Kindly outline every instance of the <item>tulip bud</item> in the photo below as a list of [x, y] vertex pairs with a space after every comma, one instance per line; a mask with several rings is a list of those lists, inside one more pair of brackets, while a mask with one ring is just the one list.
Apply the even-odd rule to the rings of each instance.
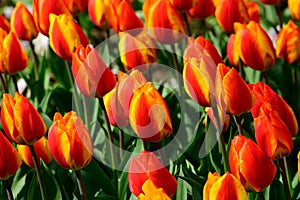
[[218, 199], [227, 200], [243, 200], [247, 199], [246, 191], [245, 190], [243, 186], [239, 181], [238, 179], [228, 172], [225, 173], [222, 177], [218, 174], [215, 171], [214, 175], [209, 172], [207, 181], [203, 189], [203, 200], [214, 200]]
[[149, 180], [146, 180], [142, 187], [143, 193], [142, 193], [138, 196], [138, 200], [147, 200], [151, 199], [156, 200], [171, 200], [171, 198], [166, 194], [162, 188], [157, 188], [154, 184], [151, 179], [147, 179]]
[[86, 47], [86, 48], [80, 45], [73, 54], [72, 66], [72, 70], [74, 78], [78, 87], [82, 93], [88, 97], [102, 97], [106, 94], [113, 89], [116, 83], [116, 79], [114, 75], [101, 58], [96, 50], [89, 46]]
[[254, 21], [258, 23], [259, 23], [260, 19], [260, 10], [259, 5], [255, 2], [248, 2], [248, 12], [250, 21]]
[[158, 142], [164, 138], [168, 137], [172, 132], [172, 127], [170, 114], [167, 106], [164, 100], [160, 94], [155, 88], [151, 82], [141, 86], [134, 91], [130, 104], [129, 117], [130, 123], [132, 128], [139, 137], [145, 141], [150, 142]]
[[26, 53], [18, 40], [18, 39], [14, 33], [10, 31], [8, 34], [4, 30], [0, 28], [0, 73], [11, 74], [13, 74], [19, 71], [21, 71], [25, 69], [28, 63], [28, 59]]
[[162, 188], [165, 193], [169, 196], [173, 196], [176, 192], [177, 188], [177, 181], [170, 173], [162, 164], [159, 160], [154, 153], [145, 150], [140, 152], [137, 157], [133, 157], [129, 164], [128, 173], [129, 190], [136, 196], [138, 196], [143, 193], [142, 187], [147, 180], [151, 180], [156, 188]]
[[206, 18], [215, 14], [215, 6], [212, 0], [198, 0], [196, 4], [190, 9], [188, 11], [188, 15], [193, 18], [197, 18], [202, 19]]
[[229, 61], [232, 66], [237, 67], [238, 67], [239, 63], [239, 56], [237, 48], [237, 42], [235, 42], [236, 35], [235, 34], [231, 34], [227, 42], [227, 48], [226, 46], [227, 56]]
[[297, 25], [296, 26], [292, 20], [290, 20], [287, 25], [283, 26], [278, 35], [276, 41], [276, 56], [279, 58], [284, 58], [290, 65], [294, 62], [300, 62], [300, 29]]
[[296, 0], [289, 0], [287, 1], [288, 3], [288, 7], [290, 11], [292, 18], [299, 21], [300, 19], [300, 1]]
[[75, 16], [77, 16], [86, 9], [88, 2], [87, 0], [63, 0], [65, 4], [71, 13]]
[[9, 33], [10, 31], [10, 25], [8, 21], [4, 16], [0, 14], [0, 28], [4, 30], [5, 31], [7, 32], [5, 33]]
[[2, 101], [1, 118], [2, 126], [7, 136], [14, 142], [18, 144], [25, 144], [30, 145], [39, 139], [45, 134], [47, 129], [43, 120], [37, 111], [29, 101], [27, 98], [16, 92], [14, 98], [8, 94], [4, 94]]
[[172, 6], [177, 10], [188, 10], [192, 8], [192, 7], [196, 5], [197, 1], [198, 0], [168, 0], [170, 1]]
[[[48, 141], [44, 136], [41, 138], [33, 144], [33, 147], [37, 157], [37, 160], [43, 160], [43, 161], [46, 165], [50, 163], [52, 160], [53, 159], [49, 149]], [[27, 145], [17, 145], [18, 149], [23, 161], [30, 167], [33, 168], [35, 168], [30, 149]]]
[[16, 6], [13, 11], [11, 18], [12, 31], [16, 34], [19, 39], [30, 41], [36, 37], [38, 33], [34, 20], [32, 15], [28, 10], [22, 3], [18, 1], [16, 4]]
[[89, 0], [88, 3], [88, 14], [93, 24], [100, 28], [105, 27], [107, 27], [109, 24], [108, 19], [109, 21], [108, 15], [108, 11], [109, 0]]
[[262, 190], [269, 185], [270, 185], [275, 177], [277, 168], [276, 166], [262, 151], [252, 140], [241, 135], [237, 135], [239, 136], [235, 136], [231, 142], [229, 154], [229, 161], [230, 169], [233, 175], [240, 181], [247, 191], [254, 191], [258, 192]]
[[56, 162], [61, 166], [65, 168], [75, 170], [79, 170], [83, 168], [89, 164], [92, 159], [93, 151], [93, 146], [90, 134], [86, 127], [84, 125], [83, 121], [79, 118], [75, 112], [72, 111], [67, 113], [63, 116], [59, 113], [56, 113], [54, 117], [53, 123], [49, 129], [48, 137], [48, 141], [51, 153]]
[[88, 43], [88, 39], [81, 28], [73, 19], [71, 15], [69, 15], [63, 14], [58, 16], [53, 14], [50, 14], [50, 24], [49, 33], [50, 45], [56, 54], [65, 60], [71, 60], [72, 58], [72, 54], [78, 46], [82, 45], [87, 47]]

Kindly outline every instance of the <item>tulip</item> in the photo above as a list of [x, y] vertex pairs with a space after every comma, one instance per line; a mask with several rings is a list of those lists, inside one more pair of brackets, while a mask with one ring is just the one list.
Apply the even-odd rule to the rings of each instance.
[[177, 181], [170, 173], [162, 164], [159, 160], [154, 153], [145, 150], [141, 152], [137, 157], [133, 157], [129, 164], [128, 173], [129, 190], [136, 196], [138, 196], [143, 193], [142, 187], [147, 180], [151, 180], [153, 184], [156, 188], [162, 188], [165, 193], [169, 196], [173, 196], [176, 192], [177, 188]]
[[298, 162], [298, 179], [300, 182], [300, 151], [299, 151], [297, 156]]
[[276, 56], [279, 58], [283, 58], [290, 64], [291, 64], [295, 62], [300, 62], [300, 29], [297, 25], [296, 26], [292, 20], [290, 20], [287, 25], [283, 26], [278, 35], [276, 41]]
[[87, 0], [63, 0], [65, 4], [69, 10], [73, 15], [77, 16], [81, 13], [87, 8], [88, 2]]
[[277, 5], [283, 0], [259, 0], [263, 3], [269, 5]]
[[260, 10], [259, 5], [255, 2], [248, 2], [248, 11], [249, 19], [250, 21], [254, 21], [258, 23], [259, 23], [260, 19]]
[[142, 20], [139, 18], [137, 16], [133, 9], [131, 8], [130, 3], [126, 0], [112, 0], [108, 8], [108, 15], [111, 27], [113, 28], [116, 33], [118, 33], [121, 31], [125, 31], [133, 29], [142, 28], [144, 27]]
[[233, 26], [235, 22], [246, 23], [249, 21], [248, 9], [246, 4], [245, 4], [244, 0], [222, 0], [217, 4], [216, 5], [216, 9], [215, 14], [217, 21], [221, 27], [223, 29], [228, 33], [232, 33], [234, 30], [234, 26]]
[[63, 116], [59, 113], [55, 113], [53, 123], [49, 129], [48, 140], [50, 151], [53, 156], [55, 160], [61, 167], [73, 170], [79, 170], [83, 168], [89, 164], [92, 159], [93, 150], [93, 146], [90, 134], [86, 127], [84, 125], [83, 121], [79, 118], [75, 112], [72, 111], [67, 113]]
[[138, 200], [171, 200], [171, 198], [164, 192], [162, 188], [157, 188], [152, 181], [152, 180], [149, 179], [143, 184], [142, 189], [144, 193], [142, 193], [138, 196]]
[[[146, 14], [145, 16], [147, 27], [153, 27], [153, 36], [160, 42], [166, 44], [172, 44], [183, 38], [183, 34], [185, 34], [184, 24], [180, 14], [179, 13], [171, 4], [168, 0], [158, 0], [158, 1], [152, 3], [152, 4], [148, 3], [143, 6], [143, 11], [144, 13], [148, 13], [146, 17]], [[170, 30], [165, 30], [168, 29]]]
[[106, 94], [113, 89], [116, 83], [116, 79], [114, 75], [101, 58], [96, 50], [89, 46], [85, 47], [80, 45], [73, 54], [72, 65], [72, 70], [74, 78], [78, 87], [82, 93], [88, 97], [102, 97]]
[[292, 18], [299, 21], [300, 19], [300, 2], [297, 0], [288, 0], [288, 7], [290, 11]]
[[203, 199], [206, 200], [213, 200], [217, 199], [230, 200], [243, 200], [247, 199], [246, 191], [245, 190], [243, 186], [239, 181], [238, 179], [228, 172], [226, 172], [221, 178], [216, 172], [212, 175], [209, 171], [208, 178], [208, 179], [203, 189]]
[[19, 71], [21, 71], [25, 69], [28, 63], [28, 58], [23, 48], [15, 34], [16, 33], [10, 32], [7, 34], [4, 30], [0, 28], [0, 73], [11, 74], [13, 74]]
[[148, 67], [148, 64], [151, 63], [155, 62], [157, 53], [156, 46], [154, 41], [147, 33], [143, 32], [142, 32], [137, 36], [132, 36], [131, 34], [124, 32], [120, 32], [119, 35], [120, 38], [119, 43], [119, 49], [121, 60], [122, 63], [126, 71], [130, 71], [132, 69], [136, 67], [144, 67], [144, 66]]
[[158, 142], [164, 138], [168, 137], [172, 132], [172, 127], [170, 114], [167, 106], [164, 100], [160, 94], [155, 88], [151, 82], [141, 86], [134, 91], [130, 104], [129, 117], [130, 122], [131, 126], [137, 135], [142, 139], [147, 142]]
[[267, 156], [273, 160], [281, 158], [284, 156], [288, 156], [291, 152], [293, 147], [293, 142], [292, 137], [289, 130], [285, 124], [278, 116], [274, 111], [270, 111], [266, 110], [265, 112], [258, 117], [254, 119], [255, 137], [259, 147]]
[[2, 132], [0, 130], [0, 147], [1, 145], [0, 152], [1, 156], [0, 157], [0, 180], [5, 180], [15, 174], [21, 165], [22, 163], [22, 159], [18, 152], [5, 136], [4, 136]]
[[[37, 157], [38, 162], [41, 158], [46, 165], [50, 163], [51, 162], [53, 158], [50, 152], [49, 146], [48, 144], [48, 140], [44, 136], [41, 138], [33, 144], [33, 147]], [[34, 168], [35, 168], [30, 149], [27, 145], [17, 145], [20, 156], [21, 154], [22, 159], [29, 167]]]
[[255, 98], [250, 89], [247, 85], [246, 83], [239, 74], [234, 68], [230, 68], [226, 66], [223, 64], [219, 64], [218, 67], [218, 71], [222, 80], [223, 85], [225, 92], [225, 100], [227, 112], [233, 115], [239, 115], [248, 111], [251, 109], [255, 102]]
[[251, 110], [251, 111], [253, 118], [255, 118], [259, 117], [261, 112], [266, 110], [267, 109], [270, 111], [275, 111], [278, 116], [285, 124], [288, 128], [291, 135], [291, 136], [295, 136], [297, 134], [298, 130], [298, 123], [295, 115], [292, 109], [285, 101], [282, 97], [281, 97], [266, 84], [262, 83], [263, 82], [259, 82], [255, 84], [249, 84], [249, 86], [256, 98], [256, 100], [255, 104]]
[[31, 145], [43, 136], [46, 132], [46, 128], [45, 124], [43, 120], [37, 111], [29, 101], [27, 98], [16, 92], [14, 98], [8, 94], [4, 94], [2, 99], [1, 120], [2, 126], [7, 136], [14, 142], [18, 144], [24, 144]]
[[197, 1], [198, 0], [168, 0], [172, 3], [171, 4], [175, 9], [180, 10], [188, 10], [192, 8], [192, 7], [196, 5]]
[[30, 41], [36, 37], [38, 33], [34, 20], [32, 15], [28, 10], [21, 2], [17, 2], [12, 14], [11, 19], [12, 31], [16, 34], [19, 39]]
[[2, 15], [0, 13], [0, 28], [7, 32], [8, 34], [10, 31], [10, 24], [6, 18]]
[[235, 136], [231, 142], [229, 154], [229, 161], [230, 169], [233, 175], [240, 181], [247, 191], [254, 191], [258, 192], [262, 190], [269, 185], [270, 185], [275, 177], [277, 168], [276, 166], [262, 151], [252, 140], [241, 135], [237, 135], [239, 136]]
[[71, 15], [63, 0], [33, 0], [33, 15], [36, 26], [40, 32], [46, 36], [49, 36], [49, 32], [50, 22], [49, 17], [50, 13], [57, 15], [63, 14], [67, 14]]
[[227, 48], [226, 46], [227, 56], [229, 61], [232, 66], [237, 67], [238, 67], [239, 63], [239, 55], [235, 45], [236, 44], [235, 40], [236, 36], [235, 34], [231, 34], [227, 42]]
[[109, 24], [108, 19], [109, 21], [108, 14], [108, 10], [107, 12], [109, 1], [110, 0], [89, 0], [88, 3], [88, 14], [93, 24], [100, 28], [105, 27], [107, 27]]
[[72, 54], [77, 47], [81, 45], [86, 46], [88, 45], [88, 39], [79, 25], [73, 20], [72, 16], [64, 14], [58, 16], [53, 14], [50, 14], [50, 24], [49, 33], [50, 45], [56, 54], [65, 60], [71, 60], [72, 58]]
[[210, 16], [213, 16], [215, 12], [215, 6], [212, 0], [198, 0], [196, 4], [190, 9], [188, 11], [188, 15], [193, 18], [197, 18], [202, 19], [206, 18]]
[[[231, 115], [227, 114], [224, 116], [221, 115], [221, 117], [224, 117], [224, 120], [223, 118], [219, 119], [220, 122], [222, 126], [222, 132], [226, 132], [230, 126], [230, 116]], [[207, 107], [205, 110], [208, 116], [212, 122], [215, 127], [216, 127], [216, 121], [213, 111], [212, 107]], [[207, 123], [206, 121], [205, 121], [204, 122], [205, 127]]]

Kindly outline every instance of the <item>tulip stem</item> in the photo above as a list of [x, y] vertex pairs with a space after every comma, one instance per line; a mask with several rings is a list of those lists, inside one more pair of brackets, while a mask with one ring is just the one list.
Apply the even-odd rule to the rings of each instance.
[[8, 179], [6, 180], [4, 180], [4, 184], [6, 188], [6, 192], [9, 200], [14, 200], [14, 199], [11, 189], [11, 185]]
[[241, 117], [239, 116], [234, 116], [235, 121], [238, 129], [239, 134], [244, 135], [243, 126], [242, 128]]
[[260, 200], [265, 200], [264, 194], [261, 192], [258, 193]]
[[16, 92], [20, 92], [19, 91], [17, 83], [17, 79], [15, 74], [14, 74], [12, 75], [11, 75], [15, 89]]
[[29, 145], [30, 151], [32, 155], [32, 158], [34, 165], [36, 171], [39, 184], [41, 192], [42, 200], [46, 200], [47, 199], [46, 196], [46, 190], [43, 177], [42, 178], [42, 173], [41, 173], [39, 161], [38, 162], [37, 156], [34, 149], [33, 145]]
[[276, 13], [277, 15], [280, 28], [281, 30], [283, 26], [282, 18], [281, 9], [280, 11], [280, 7], [278, 4], [276, 7], [275, 5]]
[[263, 77], [265, 81], [265, 82], [267, 85], [269, 81], [268, 80], [268, 74], [266, 70], [264, 73], [263, 71]]
[[34, 65], [34, 70], [35, 80], [37, 83], [39, 75], [38, 72], [39, 61], [37, 55], [34, 50], [34, 46], [31, 40], [29, 43], [30, 47], [33, 57]]
[[187, 15], [186, 11], [184, 11], [182, 12], [185, 28], [186, 32], [188, 36], [191, 36], [191, 32], [189, 24]]
[[286, 199], [289, 200], [291, 200], [291, 195], [290, 190], [288, 176], [286, 175], [288, 175], [286, 158], [284, 156], [283, 158], [279, 159], [280, 169], [282, 176], [283, 183], [286, 195]]
[[123, 130], [120, 129], [119, 136], [119, 140], [120, 154], [120, 158], [122, 161], [123, 156], [124, 142], [124, 134]]
[[2, 88], [4, 92], [4, 93], [8, 93], [8, 88], [7, 88], [2, 72], [0, 75], [0, 80]]
[[80, 170], [76, 170], [75, 172], [76, 176], [76, 178], [80, 194], [80, 195], [82, 199], [83, 200], [87, 200], [87, 197], [83, 183], [82, 176]]

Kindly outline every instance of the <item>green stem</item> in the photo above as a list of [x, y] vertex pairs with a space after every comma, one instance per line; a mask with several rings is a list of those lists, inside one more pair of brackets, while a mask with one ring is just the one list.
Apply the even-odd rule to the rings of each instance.
[[14, 199], [11, 189], [11, 185], [8, 179], [3, 181], [5, 182], [4, 183], [6, 190], [7, 195], [9, 200], [14, 200]]
[[183, 11], [182, 15], [183, 15], [184, 24], [186, 32], [187, 35], [190, 36], [191, 36], [191, 32], [189, 24], [187, 15], [186, 11]]
[[34, 69], [35, 82], [37, 82], [39, 78], [38, 69], [39, 65], [39, 61], [37, 55], [34, 50], [34, 46], [31, 40], [29, 43], [32, 55], [33, 55]]
[[263, 77], [265, 81], [265, 82], [267, 85], [269, 81], [268, 78], [268, 74], [266, 70], [264, 73], [263, 71]]
[[6, 84], [2, 73], [0, 75], [0, 80], [2, 88], [4, 92], [4, 93], [8, 93], [8, 89]]
[[277, 15], [280, 28], [281, 30], [283, 26], [282, 15], [280, 8], [280, 7], [278, 4], [276, 7], [275, 5], [276, 13]]
[[261, 192], [258, 193], [260, 200], [265, 200], [264, 194]]
[[123, 156], [124, 142], [124, 134], [123, 130], [120, 129], [119, 136], [119, 142], [120, 154], [120, 158], [122, 161]]
[[82, 176], [80, 170], [76, 170], [75, 172], [76, 176], [76, 178], [80, 194], [80, 195], [82, 199], [83, 200], [87, 200], [87, 196], [85, 190], [82, 179]]
[[32, 158], [34, 165], [36, 171], [39, 184], [41, 192], [42, 200], [46, 200], [47, 199], [46, 196], [46, 188], [44, 182], [44, 181], [40, 168], [40, 162], [38, 161], [37, 156], [34, 149], [33, 145], [29, 145], [30, 151], [32, 155]]
[[282, 176], [283, 183], [286, 195], [286, 199], [289, 200], [291, 200], [291, 196], [288, 177], [288, 172], [286, 159], [285, 157], [280, 159], [279, 158], [280, 169]]
[[17, 79], [15, 74], [14, 74], [12, 75], [11, 75], [15, 89], [16, 92], [20, 92], [19, 91], [17, 83]]
[[244, 135], [243, 126], [242, 128], [241, 117], [239, 116], [234, 116], [235, 121], [238, 129], [239, 134]]

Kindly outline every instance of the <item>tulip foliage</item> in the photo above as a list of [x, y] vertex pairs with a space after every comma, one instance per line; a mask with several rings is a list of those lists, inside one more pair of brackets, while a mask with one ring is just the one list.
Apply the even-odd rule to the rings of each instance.
[[200, 200], [243, 200], [300, 199], [300, 139], [298, 122], [300, 113], [300, 0], [70, 0], [37, 0], [25, 1], [7, 0], [0, 2], [0, 152], [0, 199], [83, 200]]

